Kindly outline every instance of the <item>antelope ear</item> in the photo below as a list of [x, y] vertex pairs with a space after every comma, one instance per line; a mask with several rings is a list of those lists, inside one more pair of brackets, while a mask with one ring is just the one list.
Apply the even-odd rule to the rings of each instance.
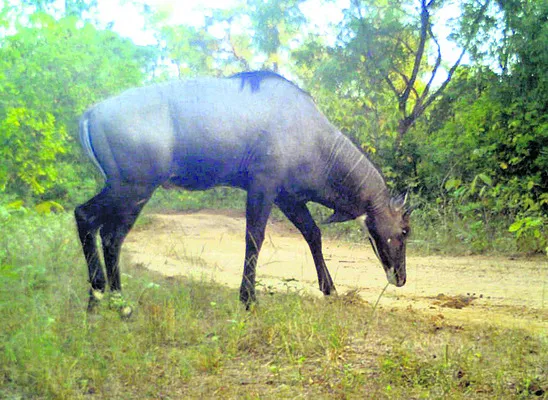
[[412, 205], [407, 207], [406, 208], [404, 215], [409, 216], [413, 212], [416, 207], [416, 205]]
[[343, 222], [356, 219], [349, 214], [348, 214], [337, 211], [335, 211], [328, 219], [322, 222], [323, 224], [327, 224]]
[[410, 217], [411, 214], [416, 207], [417, 206], [411, 206], [407, 207], [403, 215], [404, 220], [409, 221]]
[[403, 208], [406, 202], [408, 197], [409, 191], [405, 191], [407, 192], [401, 194], [398, 196], [394, 198], [390, 199], [390, 207], [395, 211], [401, 211]]

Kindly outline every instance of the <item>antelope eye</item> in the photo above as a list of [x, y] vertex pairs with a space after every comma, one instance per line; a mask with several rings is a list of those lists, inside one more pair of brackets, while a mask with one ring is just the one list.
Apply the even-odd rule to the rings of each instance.
[[407, 236], [409, 232], [407, 229], [403, 229], [402, 231], [402, 235], [405, 236]]

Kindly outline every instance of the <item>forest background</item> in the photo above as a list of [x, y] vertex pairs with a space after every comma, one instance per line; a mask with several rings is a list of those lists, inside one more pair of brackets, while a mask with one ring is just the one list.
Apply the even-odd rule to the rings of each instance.
[[[77, 125], [82, 111], [97, 102], [131, 87], [196, 76], [226, 76], [243, 70], [268, 69], [282, 73], [312, 94], [321, 110], [379, 166], [394, 191], [410, 189], [414, 210], [414, 244], [438, 251], [529, 253], [545, 253], [548, 249], [548, 123], [547, 119], [548, 87], [548, 2], [541, 0], [465, 0], [457, 2], [442, 0], [353, 0], [340, 9], [342, 19], [321, 30], [304, 11], [306, 0], [243, 0], [226, 9], [204, 9], [203, 23], [189, 25], [173, 23], [168, 10], [125, 0], [124, 5], [139, 8], [155, 43], [141, 46], [113, 31], [113, 24], [100, 19], [96, 0], [22, 0], [18, 2], [2, 1], [0, 11], [0, 223], [25, 212], [68, 211], [100, 189], [103, 180], [79, 148]], [[151, 203], [175, 208], [202, 204], [225, 206], [242, 197], [240, 192], [222, 188], [205, 193], [160, 192]], [[340, 2], [323, 0], [322, 5], [337, 8]], [[449, 6], [456, 12], [449, 19], [443, 17]]]

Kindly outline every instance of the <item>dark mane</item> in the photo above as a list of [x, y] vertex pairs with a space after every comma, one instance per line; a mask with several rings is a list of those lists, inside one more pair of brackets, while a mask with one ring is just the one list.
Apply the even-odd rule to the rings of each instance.
[[270, 79], [277, 79], [282, 80], [290, 84], [309, 96], [309, 94], [300, 88], [294, 83], [282, 76], [274, 72], [266, 70], [260, 70], [258, 71], [249, 71], [237, 73], [232, 75], [227, 78], [230, 79], [241, 79], [240, 91], [244, 89], [247, 83], [249, 83], [252, 92], [258, 92], [260, 89], [260, 85], [263, 80]]

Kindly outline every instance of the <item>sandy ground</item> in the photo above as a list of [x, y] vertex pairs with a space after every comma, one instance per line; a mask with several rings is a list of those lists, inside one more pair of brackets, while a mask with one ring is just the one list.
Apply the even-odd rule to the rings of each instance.
[[[416, 256], [410, 254], [407, 259], [407, 284], [404, 288], [389, 287], [380, 301], [382, 308], [409, 307], [449, 319], [458, 324], [473, 323], [486, 323], [548, 332], [548, 259], [540, 257], [531, 259], [469, 256], [464, 257]], [[123, 251], [130, 261], [169, 276], [181, 275], [218, 282], [238, 289], [243, 269], [245, 220], [242, 212], [218, 210], [184, 214], [153, 214], [151, 223], [132, 231], [126, 240]], [[297, 231], [286, 222], [269, 223], [264, 244], [260, 256], [257, 276], [259, 301], [262, 292], [295, 290], [304, 291], [320, 296], [315, 268], [307, 244]], [[385, 275], [369, 244], [324, 240], [324, 255], [339, 295], [355, 289], [368, 302], [375, 303], [387, 281]]]

